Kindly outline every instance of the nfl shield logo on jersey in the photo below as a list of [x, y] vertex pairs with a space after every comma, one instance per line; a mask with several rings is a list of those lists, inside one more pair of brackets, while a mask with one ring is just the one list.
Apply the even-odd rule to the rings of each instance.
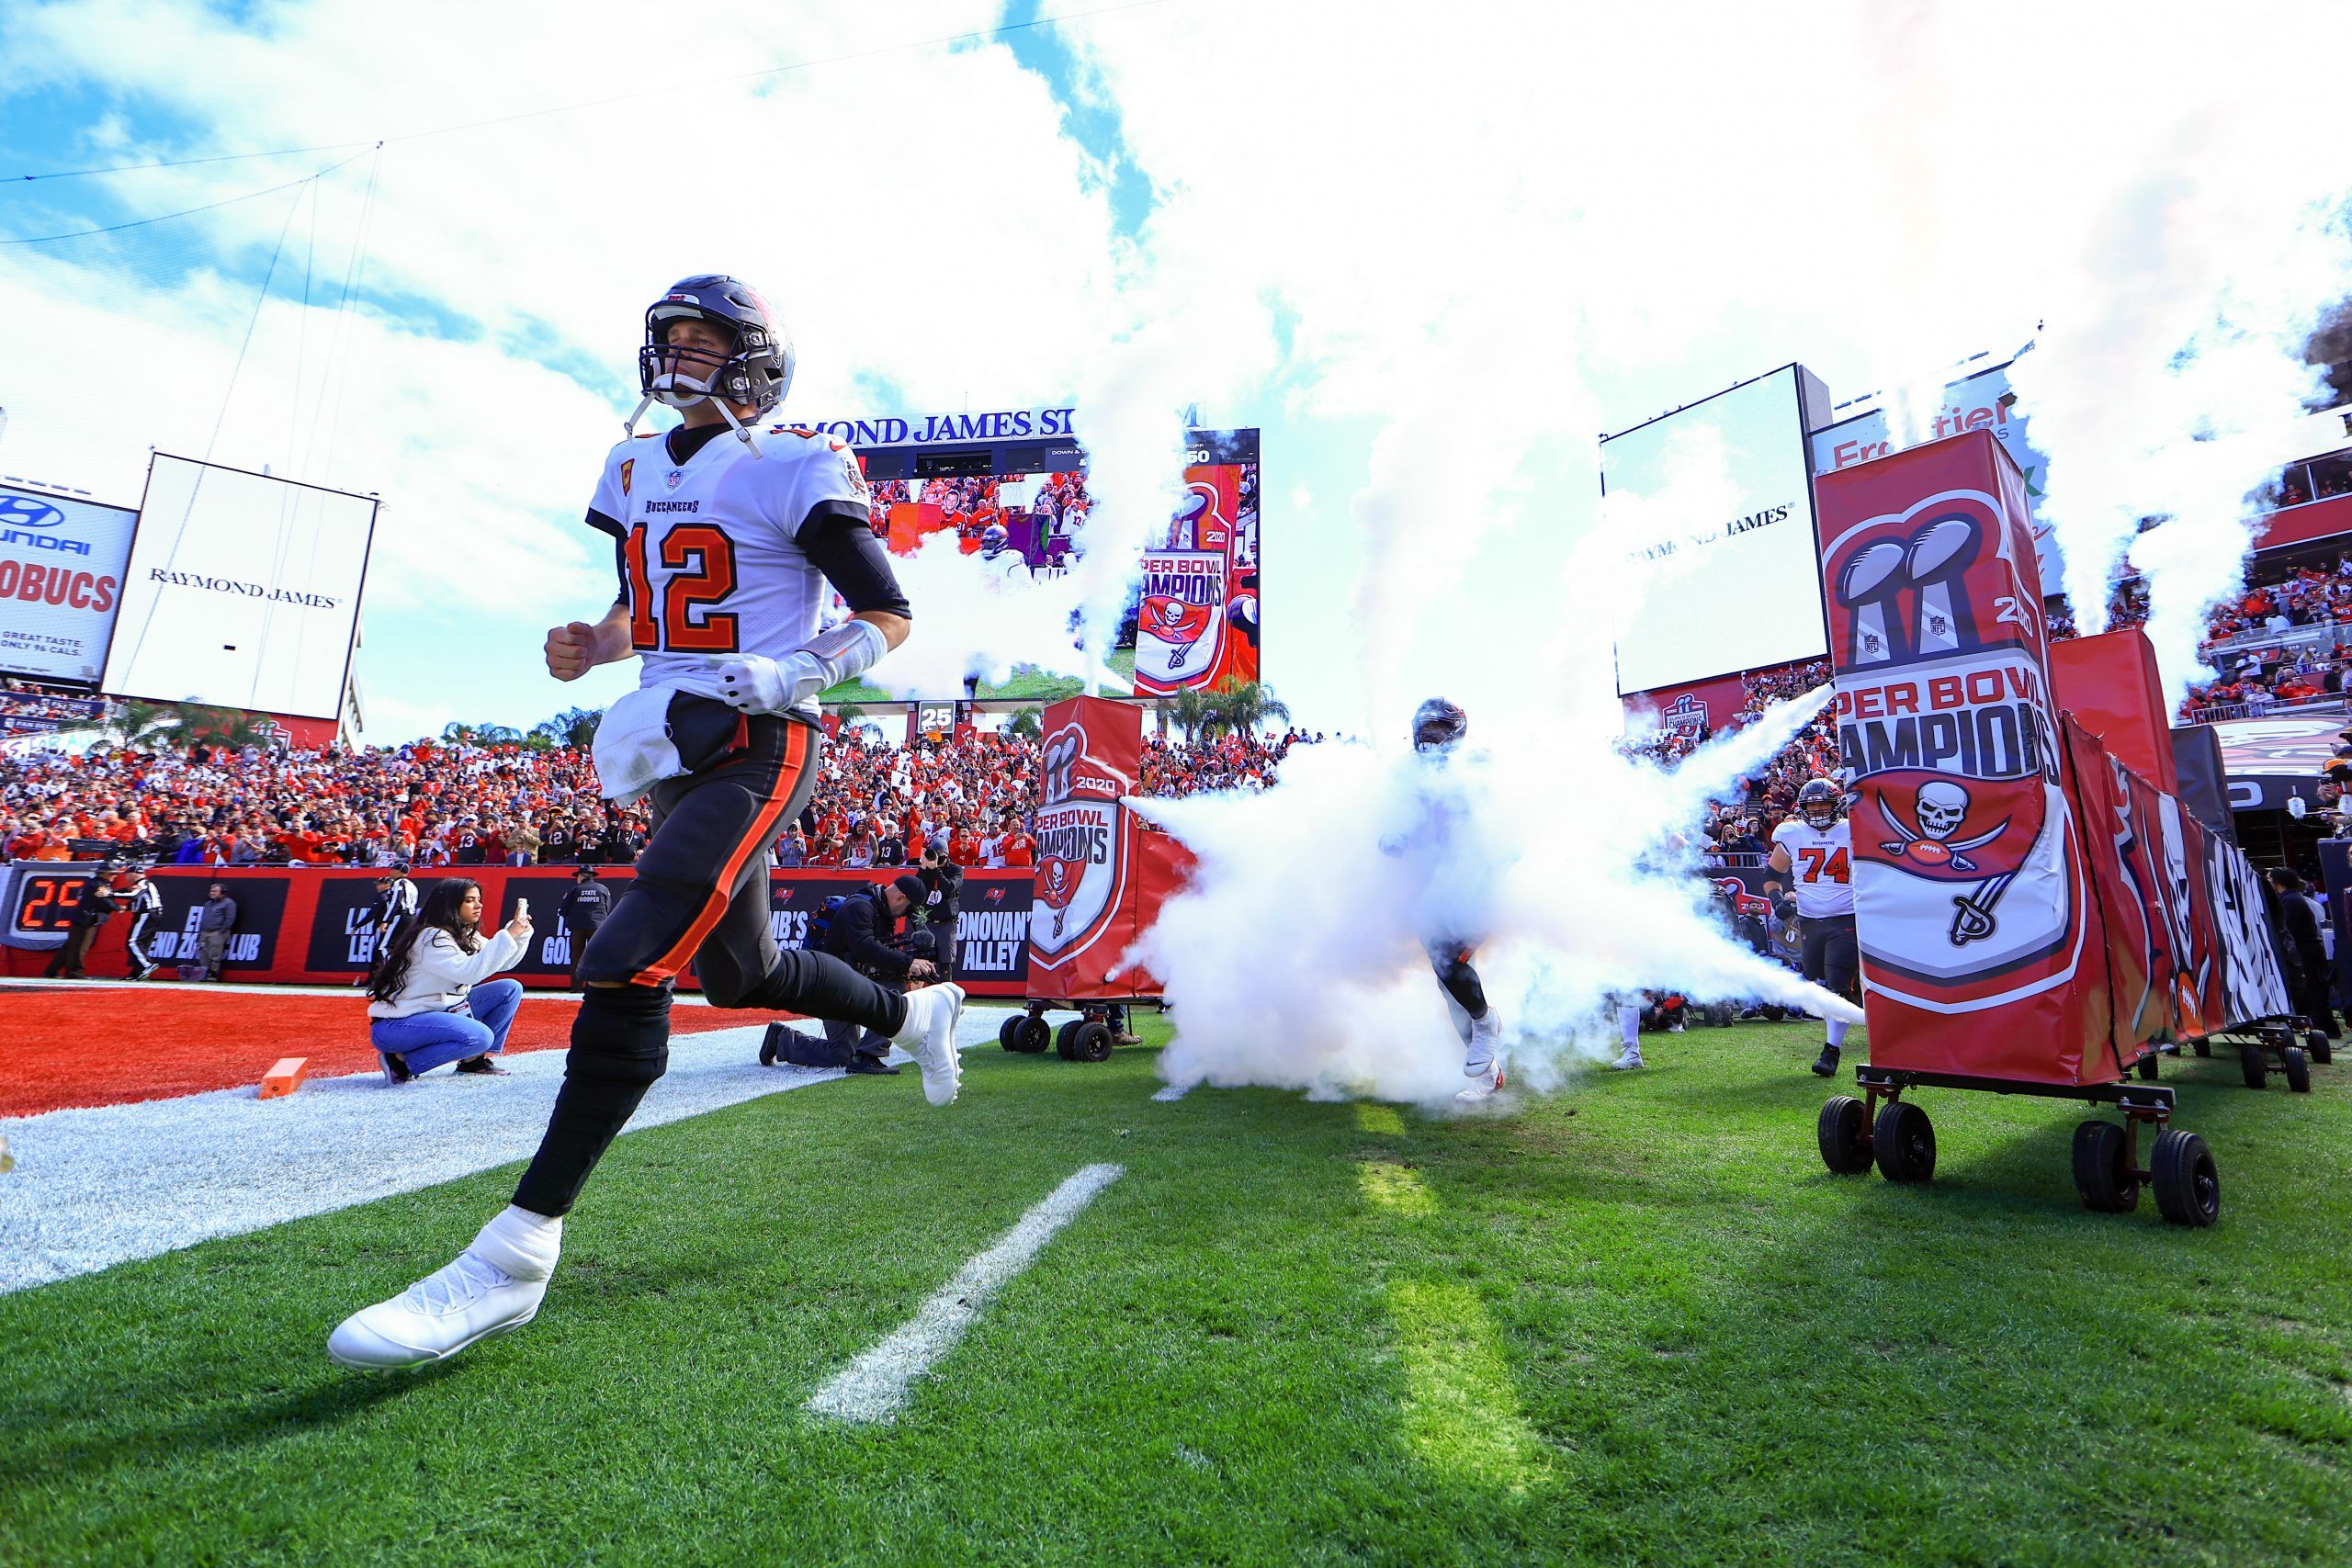
[[683, 480], [683, 470], [673, 468], [666, 474], [666, 487], [673, 491], [679, 487]]

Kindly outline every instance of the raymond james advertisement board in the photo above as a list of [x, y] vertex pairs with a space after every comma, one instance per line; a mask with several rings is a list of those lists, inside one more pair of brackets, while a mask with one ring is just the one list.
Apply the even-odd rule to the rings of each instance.
[[377, 511], [377, 500], [157, 453], [152, 462], [104, 676], [104, 690], [114, 694], [332, 720], [339, 716]]
[[101, 677], [137, 519], [136, 511], [0, 481], [0, 672], [47, 681], [96, 685]]
[[1814, 546], [1814, 514], [1805, 434], [1809, 415], [1826, 412], [1827, 392], [1818, 378], [1792, 364], [1602, 441], [1604, 527], [1625, 531], [1629, 577], [1615, 633], [1620, 695], [1824, 655], [1827, 647], [1822, 588]]

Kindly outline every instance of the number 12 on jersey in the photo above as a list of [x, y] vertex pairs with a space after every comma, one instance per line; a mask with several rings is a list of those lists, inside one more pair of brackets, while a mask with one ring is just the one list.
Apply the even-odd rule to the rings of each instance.
[[648, 567], [646, 525], [633, 526], [624, 547], [630, 592], [632, 647], [637, 650], [717, 653], [740, 651], [737, 615], [709, 608], [727, 600], [737, 583], [733, 542], [721, 529], [705, 523], [673, 525], [661, 538], [658, 549], [660, 564], [668, 574], [659, 606]]

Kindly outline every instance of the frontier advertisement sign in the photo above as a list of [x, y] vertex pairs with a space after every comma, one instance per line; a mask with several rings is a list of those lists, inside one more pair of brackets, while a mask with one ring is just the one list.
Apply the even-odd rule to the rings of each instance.
[[[2017, 464], [2022, 477], [2030, 507], [2040, 501], [2046, 461], [2030, 445], [2025, 418], [2017, 412], [2009, 378], [2011, 361], [1973, 374], [1944, 387], [1941, 406], [1926, 419], [1920, 440], [1937, 440], [1973, 430], [1989, 430]], [[1817, 475], [1835, 472], [1888, 455], [1909, 445], [1898, 442], [1885, 409], [1875, 407], [1815, 431], [1811, 438], [1814, 467]], [[2063, 592], [2063, 563], [2052, 528], [2037, 514], [2030, 519], [2041, 589], [2046, 596]]]
[[96, 685], [101, 677], [137, 522], [136, 512], [0, 482], [0, 672], [47, 681]]

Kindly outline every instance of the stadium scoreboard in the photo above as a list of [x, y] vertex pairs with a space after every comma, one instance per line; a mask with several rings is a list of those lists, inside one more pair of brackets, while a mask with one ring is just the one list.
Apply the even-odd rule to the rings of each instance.
[[[874, 525], [895, 552], [912, 551], [928, 534], [952, 528], [975, 551], [986, 528], [1000, 525], [1034, 575], [1068, 571], [1082, 544], [1086, 520], [1093, 506], [1078, 409], [1052, 409], [822, 422], [814, 426], [854, 448], [873, 495]], [[1261, 679], [1261, 442], [1258, 429], [1188, 429], [1178, 502], [1167, 523], [1148, 531], [1131, 598], [1114, 642], [1121, 664], [1131, 659], [1135, 695], [1148, 697]]]

